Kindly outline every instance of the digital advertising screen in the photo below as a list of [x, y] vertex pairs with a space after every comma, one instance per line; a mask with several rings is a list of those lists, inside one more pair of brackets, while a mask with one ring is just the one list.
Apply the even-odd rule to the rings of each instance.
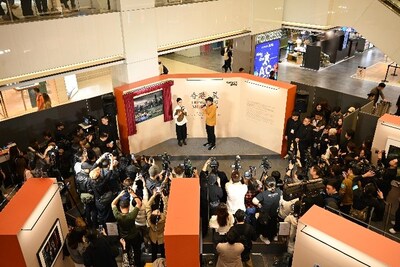
[[273, 70], [277, 70], [280, 54], [279, 56], [280, 48], [280, 40], [276, 39], [265, 43], [257, 44], [255, 48], [254, 69], [254, 75], [261, 77], [268, 78], [271, 71]]

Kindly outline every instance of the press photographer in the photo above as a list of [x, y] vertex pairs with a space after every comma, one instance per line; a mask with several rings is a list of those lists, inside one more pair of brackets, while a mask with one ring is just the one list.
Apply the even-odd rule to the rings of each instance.
[[111, 203], [115, 196], [112, 190], [112, 184], [116, 181], [111, 181], [116, 178], [113, 177], [114, 161], [114, 157], [109, 153], [104, 153], [95, 163], [92, 169], [89, 174], [90, 179], [88, 184], [89, 188], [93, 193], [95, 197], [95, 205], [97, 209], [97, 224], [106, 227], [106, 223], [108, 219], [112, 214], [111, 209]]
[[[220, 187], [223, 193], [220, 202], [226, 202], [227, 198], [226, 189], [225, 191], [225, 186], [228, 181], [226, 174], [218, 169], [219, 167], [219, 163], [215, 157], [211, 157], [204, 164], [199, 176], [200, 176], [200, 214], [202, 221], [202, 232], [203, 238], [207, 234], [208, 228], [208, 223], [210, 216], [210, 211], [209, 213], [210, 205], [211, 201], [209, 195], [209, 184], [215, 185], [216, 183]], [[212, 169], [208, 172], [208, 168]]]

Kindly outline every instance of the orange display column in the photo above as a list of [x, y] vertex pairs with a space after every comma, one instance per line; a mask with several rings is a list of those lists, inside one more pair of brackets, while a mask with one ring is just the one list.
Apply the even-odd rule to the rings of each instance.
[[179, 267], [196, 266], [200, 266], [200, 193], [199, 180], [194, 178], [189, 179], [177, 178], [172, 180], [171, 190], [168, 203], [168, 209], [165, 232], [165, 245], [167, 266]]

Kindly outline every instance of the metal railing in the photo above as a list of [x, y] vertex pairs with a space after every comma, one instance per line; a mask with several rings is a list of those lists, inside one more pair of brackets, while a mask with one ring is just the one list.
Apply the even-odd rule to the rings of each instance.
[[379, 0], [379, 1], [390, 9], [397, 14], [400, 15], [400, 0]]

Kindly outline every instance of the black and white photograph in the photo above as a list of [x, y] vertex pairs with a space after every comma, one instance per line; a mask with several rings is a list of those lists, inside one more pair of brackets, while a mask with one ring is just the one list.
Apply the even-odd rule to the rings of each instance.
[[54, 264], [61, 250], [64, 241], [62, 237], [61, 226], [60, 221], [57, 219], [47, 236], [42, 245], [37, 253], [38, 260], [41, 267], [50, 267], [54, 266]]
[[160, 90], [155, 92], [147, 94], [143, 96], [140, 96], [134, 99], [135, 119], [136, 124], [153, 118], [163, 114], [164, 110], [163, 109], [163, 101], [162, 90]]

